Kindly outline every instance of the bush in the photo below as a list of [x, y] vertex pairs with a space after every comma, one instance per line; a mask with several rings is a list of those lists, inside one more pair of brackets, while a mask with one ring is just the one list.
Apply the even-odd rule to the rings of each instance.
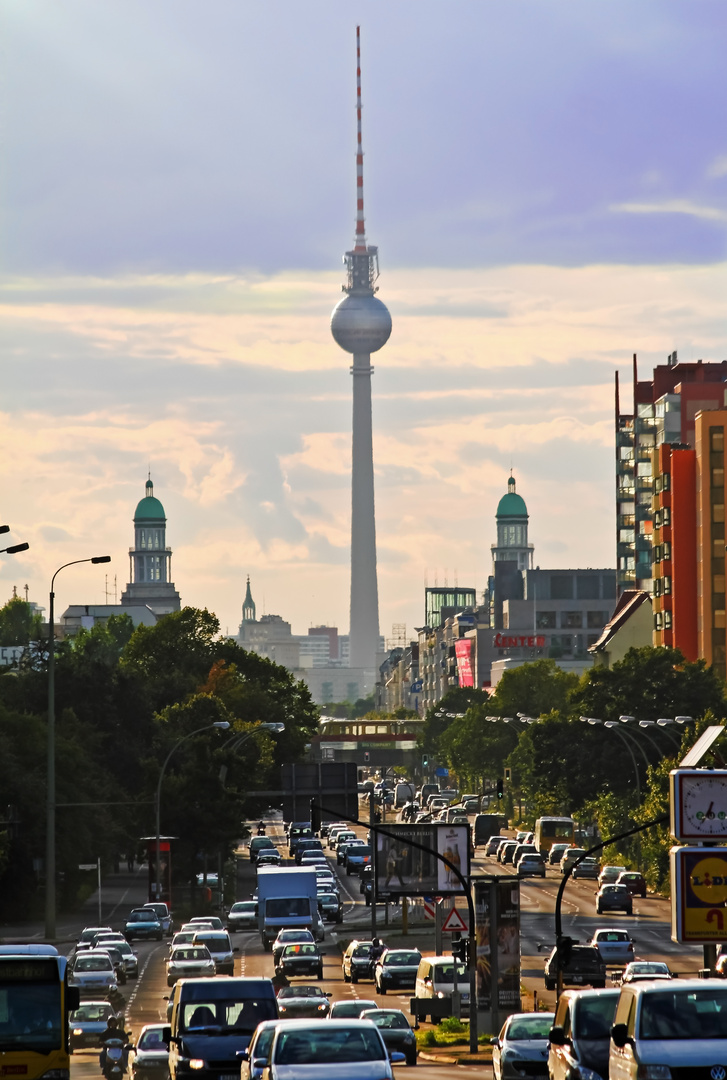
[[460, 1019], [453, 1017], [447, 1017], [442, 1020], [439, 1026], [444, 1033], [451, 1034], [460, 1033], [466, 1030], [465, 1026]]

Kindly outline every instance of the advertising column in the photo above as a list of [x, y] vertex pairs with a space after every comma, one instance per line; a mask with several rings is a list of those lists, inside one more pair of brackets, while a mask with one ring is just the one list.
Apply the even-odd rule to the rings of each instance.
[[476, 985], [478, 1010], [491, 1014], [490, 1029], [495, 1033], [506, 1016], [521, 1009], [520, 987], [519, 879], [508, 877], [474, 878], [477, 952], [477, 970]]

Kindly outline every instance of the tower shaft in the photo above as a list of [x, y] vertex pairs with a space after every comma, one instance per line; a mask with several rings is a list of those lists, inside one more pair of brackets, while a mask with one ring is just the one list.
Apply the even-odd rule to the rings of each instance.
[[350, 667], [375, 670], [379, 636], [379, 626], [372, 431], [371, 378], [373, 371], [368, 353], [355, 353], [351, 370], [353, 378], [351, 554], [350, 633]]

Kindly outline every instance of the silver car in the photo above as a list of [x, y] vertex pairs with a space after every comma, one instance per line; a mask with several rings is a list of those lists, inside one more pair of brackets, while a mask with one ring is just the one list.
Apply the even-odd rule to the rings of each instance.
[[73, 959], [68, 978], [68, 985], [78, 988], [81, 996], [105, 996], [118, 989], [116, 974], [112, 960], [107, 953], [101, 953], [79, 952]]
[[167, 985], [172, 987], [179, 978], [198, 977], [213, 977], [216, 973], [215, 962], [208, 948], [202, 945], [196, 944], [192, 945], [182, 945], [173, 949], [166, 965]]
[[546, 1078], [548, 1074], [548, 1045], [549, 1035], [554, 1019], [554, 1013], [515, 1013], [508, 1018], [498, 1036], [490, 1040], [492, 1047], [492, 1063], [494, 1080], [520, 1080], [522, 1076], [534, 1077], [541, 1075]]
[[392, 1065], [405, 1061], [404, 1055], [393, 1051], [390, 1058], [379, 1030], [370, 1020], [330, 1020], [325, 1023], [308, 1020], [290, 1022], [276, 1026], [265, 1075], [267, 1080], [339, 1080], [343, 1076], [360, 1080], [394, 1080]]

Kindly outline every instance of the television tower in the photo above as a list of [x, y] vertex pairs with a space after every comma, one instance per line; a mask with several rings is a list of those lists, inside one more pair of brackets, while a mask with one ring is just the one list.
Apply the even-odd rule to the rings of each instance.
[[367, 245], [364, 224], [360, 33], [359, 26], [356, 31], [357, 57], [357, 142], [356, 165], [357, 203], [354, 247], [343, 256], [348, 280], [342, 287], [346, 295], [333, 310], [330, 330], [340, 347], [354, 356], [350, 371], [353, 377], [351, 558], [350, 631], [350, 667], [375, 672], [379, 638], [378, 591], [377, 579], [371, 393], [371, 354], [384, 346], [391, 334], [392, 324], [389, 310], [375, 295], [378, 276], [378, 247]]

